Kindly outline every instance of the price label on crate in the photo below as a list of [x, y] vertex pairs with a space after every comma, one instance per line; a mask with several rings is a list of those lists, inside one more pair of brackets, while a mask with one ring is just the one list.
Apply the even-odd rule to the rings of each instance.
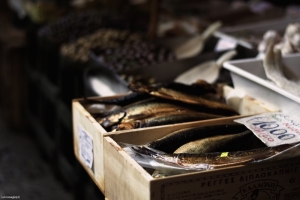
[[228, 38], [220, 38], [215, 47], [215, 52], [221, 52], [223, 51], [235, 49], [237, 45], [237, 42], [235, 40]]
[[79, 155], [81, 160], [91, 169], [92, 169], [93, 161], [94, 157], [93, 152], [93, 140], [91, 136], [82, 128], [84, 127], [79, 126]]
[[286, 114], [278, 112], [268, 113], [249, 117], [235, 120], [234, 121], [245, 125], [249, 129], [263, 142], [268, 146], [273, 147], [271, 146], [276, 146], [284, 144], [290, 144], [300, 142], [300, 122]]

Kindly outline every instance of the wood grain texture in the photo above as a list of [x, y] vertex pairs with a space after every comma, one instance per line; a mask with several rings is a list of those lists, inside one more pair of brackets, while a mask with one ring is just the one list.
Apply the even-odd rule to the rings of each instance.
[[[106, 132], [96, 121], [82, 106], [79, 102], [73, 100], [72, 106], [73, 114], [72, 112], [73, 120], [73, 129], [74, 149], [76, 157], [81, 164], [102, 192], [105, 193], [104, 188], [104, 176], [103, 153], [103, 136]], [[85, 164], [80, 158], [79, 151], [79, 125], [92, 137], [93, 141], [93, 148], [94, 158], [92, 170], [87, 166]]]
[[125, 153], [119, 145], [109, 137], [104, 137], [104, 148], [105, 154], [104, 158], [105, 174], [105, 192], [106, 197], [110, 199], [127, 200], [129, 199], [134, 200], [150, 199], [150, 192], [149, 190], [150, 186], [150, 182], [153, 178], [139, 165], [126, 153]]

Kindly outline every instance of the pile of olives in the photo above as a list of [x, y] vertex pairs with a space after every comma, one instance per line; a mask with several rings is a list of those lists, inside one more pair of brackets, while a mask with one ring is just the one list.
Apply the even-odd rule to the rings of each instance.
[[170, 62], [175, 60], [175, 55], [167, 48], [161, 45], [151, 42], [143, 41], [141, 42], [129, 43], [116, 48], [111, 48], [103, 49], [99, 48], [93, 50], [98, 57], [99, 61], [103, 63], [108, 67], [117, 72], [120, 73], [133, 70], [140, 67], [144, 67], [158, 64], [164, 62]]
[[106, 29], [100, 29], [92, 34], [79, 38], [76, 42], [62, 45], [61, 48], [61, 53], [62, 55], [71, 59], [74, 61], [85, 62], [89, 61], [90, 57], [89, 54], [91, 50], [95, 48], [106, 49], [110, 49], [119, 47], [122, 45], [130, 43], [139, 43], [142, 39], [142, 34], [136, 33], [132, 33], [126, 30]]

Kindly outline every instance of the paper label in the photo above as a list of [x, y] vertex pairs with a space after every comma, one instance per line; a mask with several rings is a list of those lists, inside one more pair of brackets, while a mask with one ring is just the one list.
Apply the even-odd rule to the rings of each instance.
[[80, 126], [79, 127], [79, 155], [81, 160], [91, 169], [92, 169], [93, 161], [93, 156], [94, 158], [93, 151], [93, 140], [91, 136]]
[[218, 42], [215, 48], [215, 51], [218, 52], [234, 49], [236, 48], [237, 44], [237, 42], [235, 40], [227, 38], [221, 38]]
[[249, 129], [263, 142], [269, 147], [276, 146], [284, 144], [290, 144], [300, 142], [300, 121], [297, 121], [288, 115], [278, 112], [274, 112], [272, 113], [267, 113], [263, 114], [235, 120], [234, 121], [245, 125]]

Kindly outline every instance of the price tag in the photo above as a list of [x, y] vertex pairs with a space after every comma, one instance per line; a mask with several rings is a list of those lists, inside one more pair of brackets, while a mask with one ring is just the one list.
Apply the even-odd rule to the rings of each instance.
[[235, 120], [234, 121], [245, 125], [249, 129], [263, 142], [269, 147], [276, 146], [284, 144], [290, 144], [300, 142], [300, 121], [297, 121], [288, 115], [278, 112], [268, 113], [249, 117]]
[[234, 49], [235, 49], [237, 45], [237, 41], [236, 41], [232, 39], [226, 38], [223, 38], [219, 39], [219, 40], [216, 46], [215, 47], [215, 51], [218, 52]]
[[79, 127], [79, 152], [80, 158], [91, 170], [92, 168], [94, 155], [93, 154], [93, 140], [91, 136], [80, 126]]

